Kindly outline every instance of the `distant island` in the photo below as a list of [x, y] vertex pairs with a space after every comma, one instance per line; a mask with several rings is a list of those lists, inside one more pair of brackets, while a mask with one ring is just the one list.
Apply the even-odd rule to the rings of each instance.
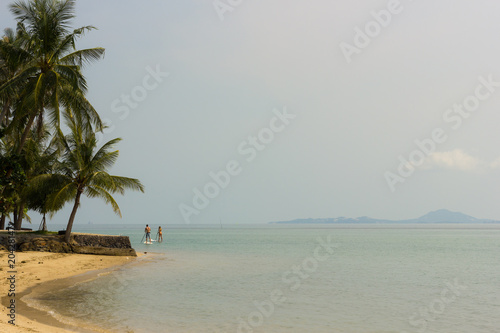
[[498, 220], [480, 219], [458, 212], [454, 212], [444, 209], [434, 211], [430, 212], [418, 218], [413, 219], [401, 220], [376, 219], [365, 216], [356, 218], [341, 217], [333, 218], [318, 218], [298, 219], [285, 221], [269, 222], [273, 224], [355, 224], [392, 223], [408, 223], [421, 224], [444, 223], [500, 223]]

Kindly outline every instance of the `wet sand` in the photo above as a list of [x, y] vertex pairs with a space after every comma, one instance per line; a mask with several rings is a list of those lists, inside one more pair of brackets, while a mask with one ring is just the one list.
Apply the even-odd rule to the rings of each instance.
[[71, 254], [36, 252], [16, 252], [15, 283], [15, 326], [8, 323], [10, 311], [7, 307], [12, 297], [8, 297], [11, 282], [7, 279], [12, 275], [8, 264], [8, 252], [0, 252], [0, 294], [1, 298], [0, 325], [0, 332], [37, 332], [42, 333], [79, 332], [107, 332], [96, 327], [92, 327], [91, 323], [77, 327], [62, 323], [45, 312], [28, 306], [23, 300], [36, 294], [40, 294], [53, 289], [59, 289], [80, 282], [91, 280], [102, 274], [106, 274], [119, 266], [138, 262], [138, 257], [99, 256], [95, 255]]

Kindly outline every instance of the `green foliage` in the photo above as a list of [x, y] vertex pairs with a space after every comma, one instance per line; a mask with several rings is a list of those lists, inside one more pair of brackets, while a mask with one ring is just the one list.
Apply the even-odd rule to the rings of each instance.
[[[98, 113], [86, 98], [88, 86], [81, 69], [102, 58], [105, 50], [101, 47], [77, 50], [76, 42], [88, 32], [96, 29], [90, 25], [71, 30], [71, 23], [75, 17], [75, 0], [19, 0], [12, 3], [9, 8], [17, 23], [16, 31], [6, 28], [0, 42], [0, 213], [5, 214], [13, 213], [14, 219], [28, 218], [27, 209], [52, 214], [61, 209], [68, 201], [77, 200], [81, 194], [102, 199], [111, 205], [116, 214], [121, 215], [119, 208], [111, 194], [122, 193], [127, 189], [144, 191], [143, 185], [136, 179], [108, 175], [107, 170], [117, 161], [118, 151], [113, 148], [121, 139], [111, 140], [99, 148], [95, 133], [104, 127]], [[61, 119], [66, 119], [70, 134], [65, 135], [61, 129]]]
[[24, 184], [26, 181], [26, 176], [23, 167], [21, 163], [21, 157], [14, 154], [10, 156], [6, 156], [0, 155], [0, 186], [5, 187], [14, 187], [19, 184]]
[[49, 231], [38, 230], [38, 231], [31, 232], [32, 234], [41, 235], [57, 235], [58, 233], [59, 232]]
[[101, 130], [102, 124], [99, 115], [85, 97], [88, 88], [86, 80], [81, 71], [82, 67], [99, 59], [104, 55], [104, 48], [96, 48], [81, 50], [76, 50], [76, 40], [95, 27], [87, 26], [70, 31], [69, 26], [75, 15], [74, 11], [75, 5], [75, 0], [33, 0], [29, 1], [18, 1], [9, 6], [18, 24], [18, 37], [14, 44], [8, 41], [0, 40], [0, 52], [5, 60], [5, 69], [8, 63], [18, 63], [12, 59], [17, 60], [21, 59], [22, 67], [14, 72], [10, 71], [5, 80], [0, 82], [0, 97], [6, 101], [11, 97], [17, 96], [20, 100], [11, 120], [11, 124], [22, 129], [23, 134], [17, 152], [21, 150], [28, 134], [34, 125], [35, 117], [41, 124], [48, 115], [49, 123], [56, 131], [60, 131], [60, 125], [61, 113], [70, 107], [95, 126], [97, 130]]
[[145, 191], [139, 180], [131, 178], [109, 175], [106, 170], [116, 163], [119, 154], [118, 150], [112, 150], [121, 139], [110, 140], [98, 148], [95, 132], [77, 115], [65, 114], [66, 121], [71, 133], [60, 138], [64, 149], [62, 160], [58, 165], [54, 173], [50, 177], [43, 175], [37, 178], [46, 182], [51, 181], [55, 184], [59, 184], [59, 189], [49, 197], [49, 207], [53, 210], [57, 210], [63, 207], [66, 202], [74, 200], [78, 192], [82, 193], [91, 198], [100, 198], [111, 205], [117, 215], [122, 216], [118, 206], [111, 194], [117, 193], [124, 194], [126, 189]]
[[8, 214], [16, 203], [19, 197], [17, 190], [24, 186], [26, 184], [27, 180], [25, 172], [20, 161], [20, 157], [15, 155], [7, 156], [0, 155], [0, 187], [1, 191], [0, 198], [0, 213], [4, 214]]

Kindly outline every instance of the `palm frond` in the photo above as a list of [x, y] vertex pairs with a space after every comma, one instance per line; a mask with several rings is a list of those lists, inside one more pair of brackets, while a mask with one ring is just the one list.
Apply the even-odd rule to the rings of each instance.
[[105, 53], [105, 49], [100, 47], [97, 48], [87, 49], [76, 51], [60, 59], [60, 63], [75, 66], [84, 67], [85, 65], [90, 64], [97, 61], [101, 59]]
[[110, 152], [105, 152], [100, 150], [97, 154], [94, 155], [91, 161], [92, 169], [93, 169], [100, 172], [100, 171], [104, 171], [112, 167], [116, 162], [119, 156], [119, 152], [118, 150]]
[[31, 79], [35, 78], [39, 72], [39, 69], [36, 67], [28, 67], [22, 71], [22, 72], [8, 80], [0, 84], [0, 95], [6, 96], [12, 96], [17, 94], [25, 88], [26, 88], [27, 82]]
[[97, 172], [92, 179], [92, 184], [94, 184], [104, 188], [113, 193], [117, 192], [123, 195], [126, 189], [135, 190], [139, 191], [144, 192], [144, 187], [141, 182], [137, 179], [119, 176], [114, 176], [109, 174], [105, 172]]
[[52, 211], [57, 211], [61, 209], [67, 202], [71, 201], [75, 198], [77, 191], [77, 185], [73, 182], [68, 182], [63, 186], [48, 197], [47, 204], [47, 208]]
[[124, 189], [128, 189], [141, 192], [144, 193], [145, 189], [144, 185], [137, 179], [133, 178], [118, 176], [111, 176], [112, 179], [116, 186], [120, 187]]
[[69, 85], [70, 89], [77, 90], [81, 89], [85, 92], [87, 89], [87, 84], [85, 79], [81, 73], [78, 67], [73, 65], [62, 65], [56, 64], [53, 69], [54, 73], [56, 73], [63, 83]]
[[85, 193], [88, 197], [93, 198], [100, 198], [104, 199], [106, 203], [111, 205], [113, 210], [118, 216], [122, 217], [122, 215], [118, 205], [110, 193], [103, 188], [99, 186], [95, 185], [91, 185], [86, 187]]

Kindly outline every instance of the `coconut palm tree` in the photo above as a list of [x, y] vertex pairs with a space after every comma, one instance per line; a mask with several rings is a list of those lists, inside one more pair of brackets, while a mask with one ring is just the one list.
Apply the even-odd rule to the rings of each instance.
[[49, 197], [49, 207], [54, 210], [58, 210], [69, 201], [73, 201], [73, 208], [66, 228], [65, 241], [69, 243], [72, 227], [82, 194], [92, 198], [99, 197], [111, 206], [115, 213], [121, 217], [121, 212], [117, 203], [111, 194], [117, 193], [124, 194], [125, 189], [138, 190], [144, 193], [144, 188], [140, 181], [136, 179], [111, 175], [106, 172], [117, 160], [119, 152], [113, 148], [121, 139], [117, 138], [104, 143], [98, 150], [96, 135], [88, 123], [78, 114], [64, 113], [70, 134], [60, 138], [64, 148], [63, 157], [56, 174], [39, 176], [39, 180], [57, 177], [60, 185], [56, 192]]
[[[60, 132], [60, 106], [66, 108], [71, 107], [92, 122], [97, 130], [101, 130], [102, 124], [96, 111], [84, 96], [87, 90], [87, 83], [81, 72], [83, 66], [99, 59], [104, 55], [104, 48], [95, 48], [80, 50], [76, 50], [76, 40], [84, 35], [88, 31], [95, 29], [92, 25], [69, 31], [69, 24], [75, 16], [75, 0], [33, 0], [29, 1], [17, 1], [10, 5], [10, 9], [18, 23], [19, 45], [29, 56], [25, 58], [23, 69], [19, 74], [0, 85], [0, 96], [5, 100], [7, 96], [20, 95], [24, 96], [14, 117], [23, 126], [21, 139], [16, 152], [20, 153], [36, 120], [40, 129], [44, 121], [45, 113], [47, 113], [51, 124]], [[13, 48], [1, 47], [5, 42], [0, 41], [0, 48], [14, 52]]]

